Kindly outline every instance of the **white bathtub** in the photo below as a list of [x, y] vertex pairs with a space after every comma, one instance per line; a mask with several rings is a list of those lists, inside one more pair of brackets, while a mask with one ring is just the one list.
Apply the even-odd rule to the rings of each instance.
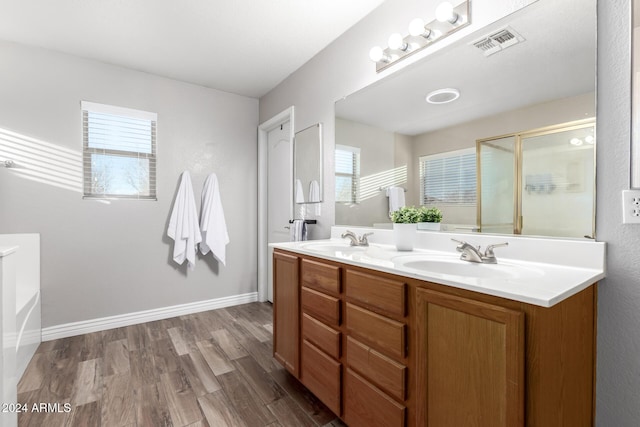
[[3, 269], [0, 279], [2, 287], [2, 346], [3, 350], [2, 365], [2, 376], [3, 392], [6, 400], [16, 387], [42, 339], [42, 328], [40, 322], [40, 234], [0, 234], [0, 248], [6, 249], [1, 260]]

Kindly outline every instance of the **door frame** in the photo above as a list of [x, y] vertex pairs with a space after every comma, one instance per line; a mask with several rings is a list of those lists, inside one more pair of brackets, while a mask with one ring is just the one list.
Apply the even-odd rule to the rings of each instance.
[[[258, 301], [263, 302], [267, 300], [268, 274], [268, 189], [267, 183], [268, 177], [268, 133], [285, 122], [289, 121], [289, 135], [291, 146], [293, 146], [294, 130], [294, 106], [291, 106], [259, 125], [258, 130], [258, 243], [258, 276], [257, 280], [258, 292]], [[293, 187], [293, 167], [291, 171], [290, 187]], [[291, 206], [290, 218], [293, 218], [293, 206]], [[293, 155], [291, 161], [293, 165]]]

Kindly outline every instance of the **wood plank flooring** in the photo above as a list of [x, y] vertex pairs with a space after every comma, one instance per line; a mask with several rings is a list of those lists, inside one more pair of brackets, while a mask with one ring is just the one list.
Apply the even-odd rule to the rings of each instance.
[[[67, 338], [42, 343], [18, 385], [18, 401], [30, 409], [18, 416], [19, 427], [92, 426], [116, 427], [207, 426], [296, 426], [344, 426], [334, 414], [272, 358], [272, 306], [268, 303], [252, 303], [237, 306]], [[42, 412], [32, 411], [34, 403], [59, 404], [59, 411], [54, 407]], [[64, 412], [64, 404], [70, 405], [70, 411]]]

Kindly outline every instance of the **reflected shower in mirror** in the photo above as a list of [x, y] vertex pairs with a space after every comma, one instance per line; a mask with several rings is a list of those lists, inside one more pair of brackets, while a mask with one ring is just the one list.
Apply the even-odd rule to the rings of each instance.
[[[442, 230], [455, 231], [482, 231], [478, 206], [482, 203], [500, 206], [498, 217], [508, 217], [512, 227], [498, 230], [503, 232], [570, 237], [561, 228], [553, 229], [555, 221], [548, 221], [549, 228], [514, 227], [521, 220], [513, 216], [523, 210], [515, 205], [517, 193], [499, 190], [491, 194], [478, 194], [476, 142], [582, 120], [595, 120], [595, 47], [596, 0], [540, 0], [381, 80], [336, 102], [336, 171], [336, 225], [390, 227], [388, 215], [389, 202], [383, 189], [390, 186], [404, 187], [406, 205], [438, 206], [443, 212]], [[429, 103], [426, 95], [443, 88], [454, 88], [461, 96], [448, 103]], [[512, 154], [500, 167], [512, 174], [518, 165]], [[594, 197], [592, 186], [583, 186], [584, 197], [593, 203]], [[565, 218], [566, 212], [555, 211], [544, 214]], [[565, 205], [555, 202], [554, 209], [570, 209]], [[540, 211], [528, 205], [525, 213]], [[546, 203], [540, 196], [532, 203]], [[434, 101], [442, 101], [442, 95], [436, 95]], [[511, 188], [520, 184], [516, 179]], [[587, 161], [593, 167], [594, 158]]]

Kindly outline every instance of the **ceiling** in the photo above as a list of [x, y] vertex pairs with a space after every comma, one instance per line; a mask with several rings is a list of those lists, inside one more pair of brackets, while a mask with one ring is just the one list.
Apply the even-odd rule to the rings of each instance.
[[40, 47], [247, 96], [260, 98], [379, 5], [384, 0], [361, 0], [355, 1], [331, 0], [110, 0], [2, 0], [0, 19], [0, 39]]
[[[539, 0], [515, 13], [412, 65], [336, 103], [336, 116], [403, 134], [415, 135], [516, 109], [557, 99], [595, 92], [596, 75], [596, 0]], [[488, 57], [471, 43], [508, 25], [526, 40]], [[448, 104], [434, 105], [425, 103], [425, 97], [430, 91], [450, 87], [458, 89], [461, 94], [459, 99]]]

